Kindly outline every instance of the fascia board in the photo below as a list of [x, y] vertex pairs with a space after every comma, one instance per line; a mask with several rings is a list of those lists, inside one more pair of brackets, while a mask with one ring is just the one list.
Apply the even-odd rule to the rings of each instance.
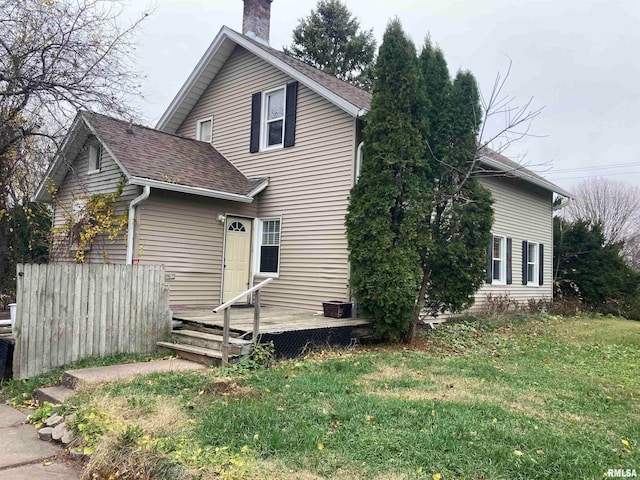
[[243, 203], [252, 203], [254, 199], [248, 196], [219, 191], [197, 187], [193, 187], [185, 185], [169, 183], [151, 179], [136, 177], [131, 177], [128, 184], [135, 185], [148, 186], [152, 188], [190, 194], [207, 197]]

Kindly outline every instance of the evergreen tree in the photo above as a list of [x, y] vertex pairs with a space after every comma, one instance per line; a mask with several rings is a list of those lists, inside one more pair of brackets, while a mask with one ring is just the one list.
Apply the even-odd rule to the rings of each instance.
[[555, 287], [557, 295], [576, 298], [588, 306], [604, 313], [613, 313], [636, 317], [640, 315], [639, 298], [640, 275], [627, 265], [621, 255], [622, 243], [607, 243], [601, 225], [597, 224], [593, 225], [586, 221], [569, 222], [559, 218], [554, 218], [554, 257]]
[[374, 59], [376, 44], [372, 30], [361, 31], [359, 22], [340, 0], [320, 0], [317, 5], [316, 10], [312, 10], [309, 16], [300, 20], [293, 33], [293, 41], [289, 48], [285, 47], [283, 51], [329, 74], [365, 89], [369, 90], [371, 85], [370, 72]]
[[486, 275], [486, 249], [490, 239], [493, 220], [492, 199], [489, 191], [482, 186], [474, 176], [477, 160], [477, 138], [481, 122], [479, 95], [475, 80], [471, 72], [459, 72], [451, 83], [445, 59], [440, 49], [434, 48], [428, 38], [419, 59], [428, 100], [424, 102], [426, 115], [422, 133], [427, 145], [426, 158], [431, 176], [424, 181], [423, 188], [433, 192], [420, 225], [418, 247], [422, 272], [422, 280], [417, 299], [417, 307], [412, 323], [405, 336], [405, 340], [412, 341], [422, 314], [437, 315], [446, 311], [456, 312], [471, 306], [476, 292], [482, 284]]
[[346, 223], [352, 273], [350, 285], [363, 315], [372, 321], [374, 333], [377, 337], [397, 340], [411, 323], [416, 305], [416, 295], [420, 272], [418, 255], [415, 247], [418, 217], [425, 194], [419, 190], [419, 178], [426, 176], [420, 118], [416, 114], [420, 109], [421, 94], [415, 47], [402, 30], [398, 20], [390, 22], [384, 35], [376, 66], [372, 100], [364, 130], [364, 157], [358, 182], [352, 189]]

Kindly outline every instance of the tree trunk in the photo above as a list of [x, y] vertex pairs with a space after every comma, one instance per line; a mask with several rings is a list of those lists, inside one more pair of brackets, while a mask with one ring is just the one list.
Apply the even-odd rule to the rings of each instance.
[[426, 291], [427, 289], [429, 277], [429, 270], [424, 267], [422, 281], [417, 300], [416, 308], [411, 322], [408, 329], [403, 338], [403, 343], [412, 344], [417, 333], [420, 320], [420, 315], [425, 302]]

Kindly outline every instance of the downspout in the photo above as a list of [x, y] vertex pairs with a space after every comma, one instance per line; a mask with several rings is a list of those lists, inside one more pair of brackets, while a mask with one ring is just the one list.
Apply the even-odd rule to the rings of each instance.
[[126, 264], [132, 264], [133, 257], [134, 241], [135, 236], [134, 235], [136, 206], [148, 199], [152, 188], [144, 185], [142, 194], [132, 200], [129, 206], [128, 221], [127, 244], [127, 249]]
[[361, 166], [362, 162], [362, 155], [363, 150], [364, 142], [360, 142], [357, 148], [355, 164], [355, 171], [354, 184], [357, 183], [360, 173]]
[[[358, 145], [356, 153], [355, 165], [354, 186], [358, 181], [358, 180], [362, 163], [363, 151], [364, 142], [361, 141]], [[351, 297], [351, 302], [353, 305], [353, 316], [356, 317], [358, 316], [358, 304], [354, 296]], [[348, 267], [351, 268], [351, 266]]]

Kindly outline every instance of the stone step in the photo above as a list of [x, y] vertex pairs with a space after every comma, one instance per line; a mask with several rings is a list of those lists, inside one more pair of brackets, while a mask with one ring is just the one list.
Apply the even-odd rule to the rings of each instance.
[[138, 375], [143, 375], [152, 373], [202, 369], [201, 365], [180, 359], [165, 359], [146, 362], [139, 362], [124, 364], [71, 370], [64, 373], [62, 381], [63, 385], [72, 389], [84, 385], [99, 384], [118, 381], [127, 380]]
[[[186, 329], [173, 331], [172, 336], [176, 343], [186, 344], [207, 349], [220, 351], [222, 346], [223, 336], [211, 333], [207, 333]], [[230, 350], [230, 354], [237, 355], [249, 355], [252, 350], [252, 341], [235, 338], [229, 338]]]
[[57, 386], [38, 388], [36, 391], [36, 398], [41, 405], [45, 402], [49, 402], [53, 404], [63, 404], [65, 401], [76, 393], [75, 391], [65, 386], [61, 385]]
[[[209, 365], [213, 364], [220, 365], [222, 360], [222, 352], [195, 346], [178, 343], [165, 342], [161, 342], [157, 342], [158, 347], [172, 350], [180, 357], [191, 361]], [[240, 356], [229, 354], [229, 363], [236, 363]]]

